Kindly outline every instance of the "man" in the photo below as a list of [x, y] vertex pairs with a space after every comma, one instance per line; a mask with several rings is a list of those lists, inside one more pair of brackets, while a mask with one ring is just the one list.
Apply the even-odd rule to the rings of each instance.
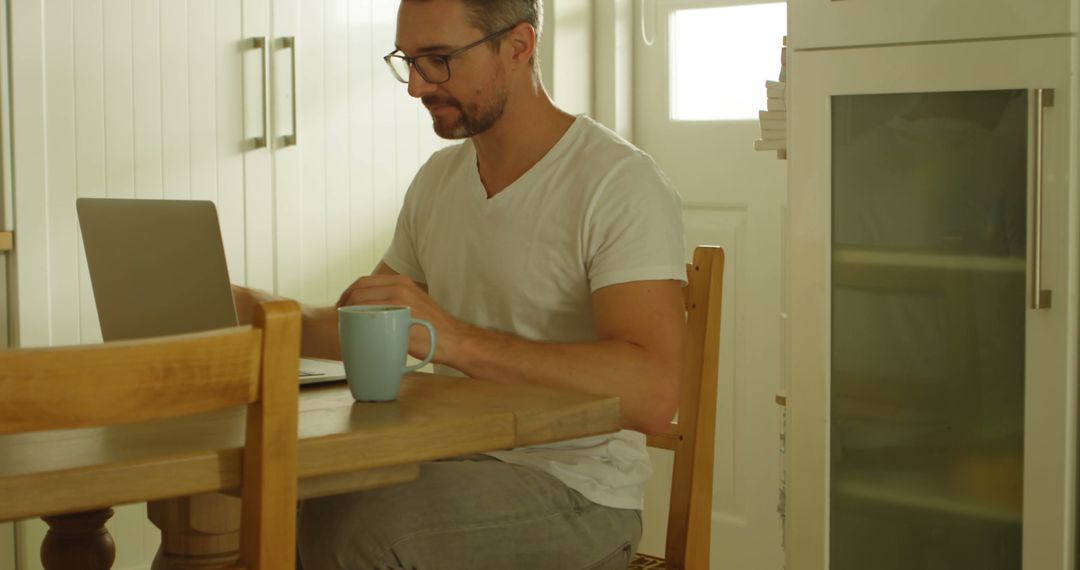
[[[624, 430], [618, 434], [425, 464], [417, 482], [383, 489], [308, 501], [301, 507], [300, 554], [305, 568], [530, 569], [625, 568], [641, 536], [642, 485], [651, 473], [643, 434], [664, 431], [676, 410], [685, 325], [680, 288], [685, 277], [680, 200], [651, 159], [590, 119], [571, 116], [552, 105], [540, 82], [536, 54], [541, 18], [540, 0], [405, 0], [400, 4], [395, 51], [386, 58], [395, 74], [430, 111], [438, 135], [467, 141], [434, 154], [418, 173], [406, 196], [391, 247], [371, 276], [360, 278], [341, 294], [338, 305], [394, 304], [411, 306], [414, 316], [430, 321], [438, 331], [436, 365], [483, 380], [537, 384], [620, 397]], [[339, 357], [335, 307], [304, 308], [304, 355]], [[427, 336], [418, 332], [410, 338], [410, 354], [427, 354]], [[263, 294], [237, 289], [241, 313]]]

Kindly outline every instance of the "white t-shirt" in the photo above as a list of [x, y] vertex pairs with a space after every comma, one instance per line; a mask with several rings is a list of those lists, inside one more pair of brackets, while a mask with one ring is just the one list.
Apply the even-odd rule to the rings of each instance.
[[[528, 340], [565, 343], [597, 340], [590, 294], [605, 286], [640, 280], [686, 280], [680, 198], [651, 158], [586, 116], [579, 116], [552, 149], [533, 167], [503, 191], [489, 199], [478, 175], [476, 152], [471, 140], [436, 152], [418, 172], [405, 198], [392, 244], [382, 261], [392, 269], [428, 286], [429, 295], [453, 316], [471, 324], [514, 334]], [[596, 503], [617, 508], [643, 508], [643, 484], [652, 473], [642, 433], [625, 430], [612, 434], [489, 454], [508, 463], [536, 465]], [[453, 372], [446, 367], [436, 367], [441, 372]]]

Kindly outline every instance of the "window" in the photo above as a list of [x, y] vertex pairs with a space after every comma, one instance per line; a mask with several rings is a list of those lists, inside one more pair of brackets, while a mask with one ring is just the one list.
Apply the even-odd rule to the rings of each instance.
[[786, 3], [768, 3], [721, 7], [682, 9], [673, 11], [670, 21], [671, 116], [676, 121], [721, 121], [757, 119], [757, 111], [765, 108], [766, 100], [765, 81], [778, 79], [783, 37], [786, 33]]

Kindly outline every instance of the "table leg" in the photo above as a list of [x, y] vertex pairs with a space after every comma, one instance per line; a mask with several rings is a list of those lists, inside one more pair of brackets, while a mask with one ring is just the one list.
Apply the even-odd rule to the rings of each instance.
[[221, 568], [236, 562], [239, 552], [239, 539], [241, 504], [238, 497], [215, 493], [209, 493], [195, 496], [148, 503], [148, 516], [152, 523], [160, 529], [162, 534], [161, 544], [152, 566], [153, 570], [177, 570]]
[[92, 511], [44, 517], [42, 518], [49, 528], [42, 542], [40, 555], [42, 565], [45, 570], [110, 570], [115, 558], [115, 544], [105, 525], [106, 521], [113, 516], [113, 509], [107, 508]]

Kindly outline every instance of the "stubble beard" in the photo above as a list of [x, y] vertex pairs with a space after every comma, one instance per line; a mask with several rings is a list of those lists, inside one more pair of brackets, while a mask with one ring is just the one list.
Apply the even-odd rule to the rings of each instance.
[[480, 134], [490, 129], [503, 115], [507, 102], [508, 96], [504, 88], [499, 88], [493, 94], [491, 103], [484, 108], [477, 104], [470, 105], [468, 109], [458, 100], [451, 98], [425, 98], [424, 103], [435, 102], [456, 108], [459, 113], [457, 119], [452, 122], [443, 122], [433, 116], [433, 127], [436, 134], [444, 139], [459, 140]]

